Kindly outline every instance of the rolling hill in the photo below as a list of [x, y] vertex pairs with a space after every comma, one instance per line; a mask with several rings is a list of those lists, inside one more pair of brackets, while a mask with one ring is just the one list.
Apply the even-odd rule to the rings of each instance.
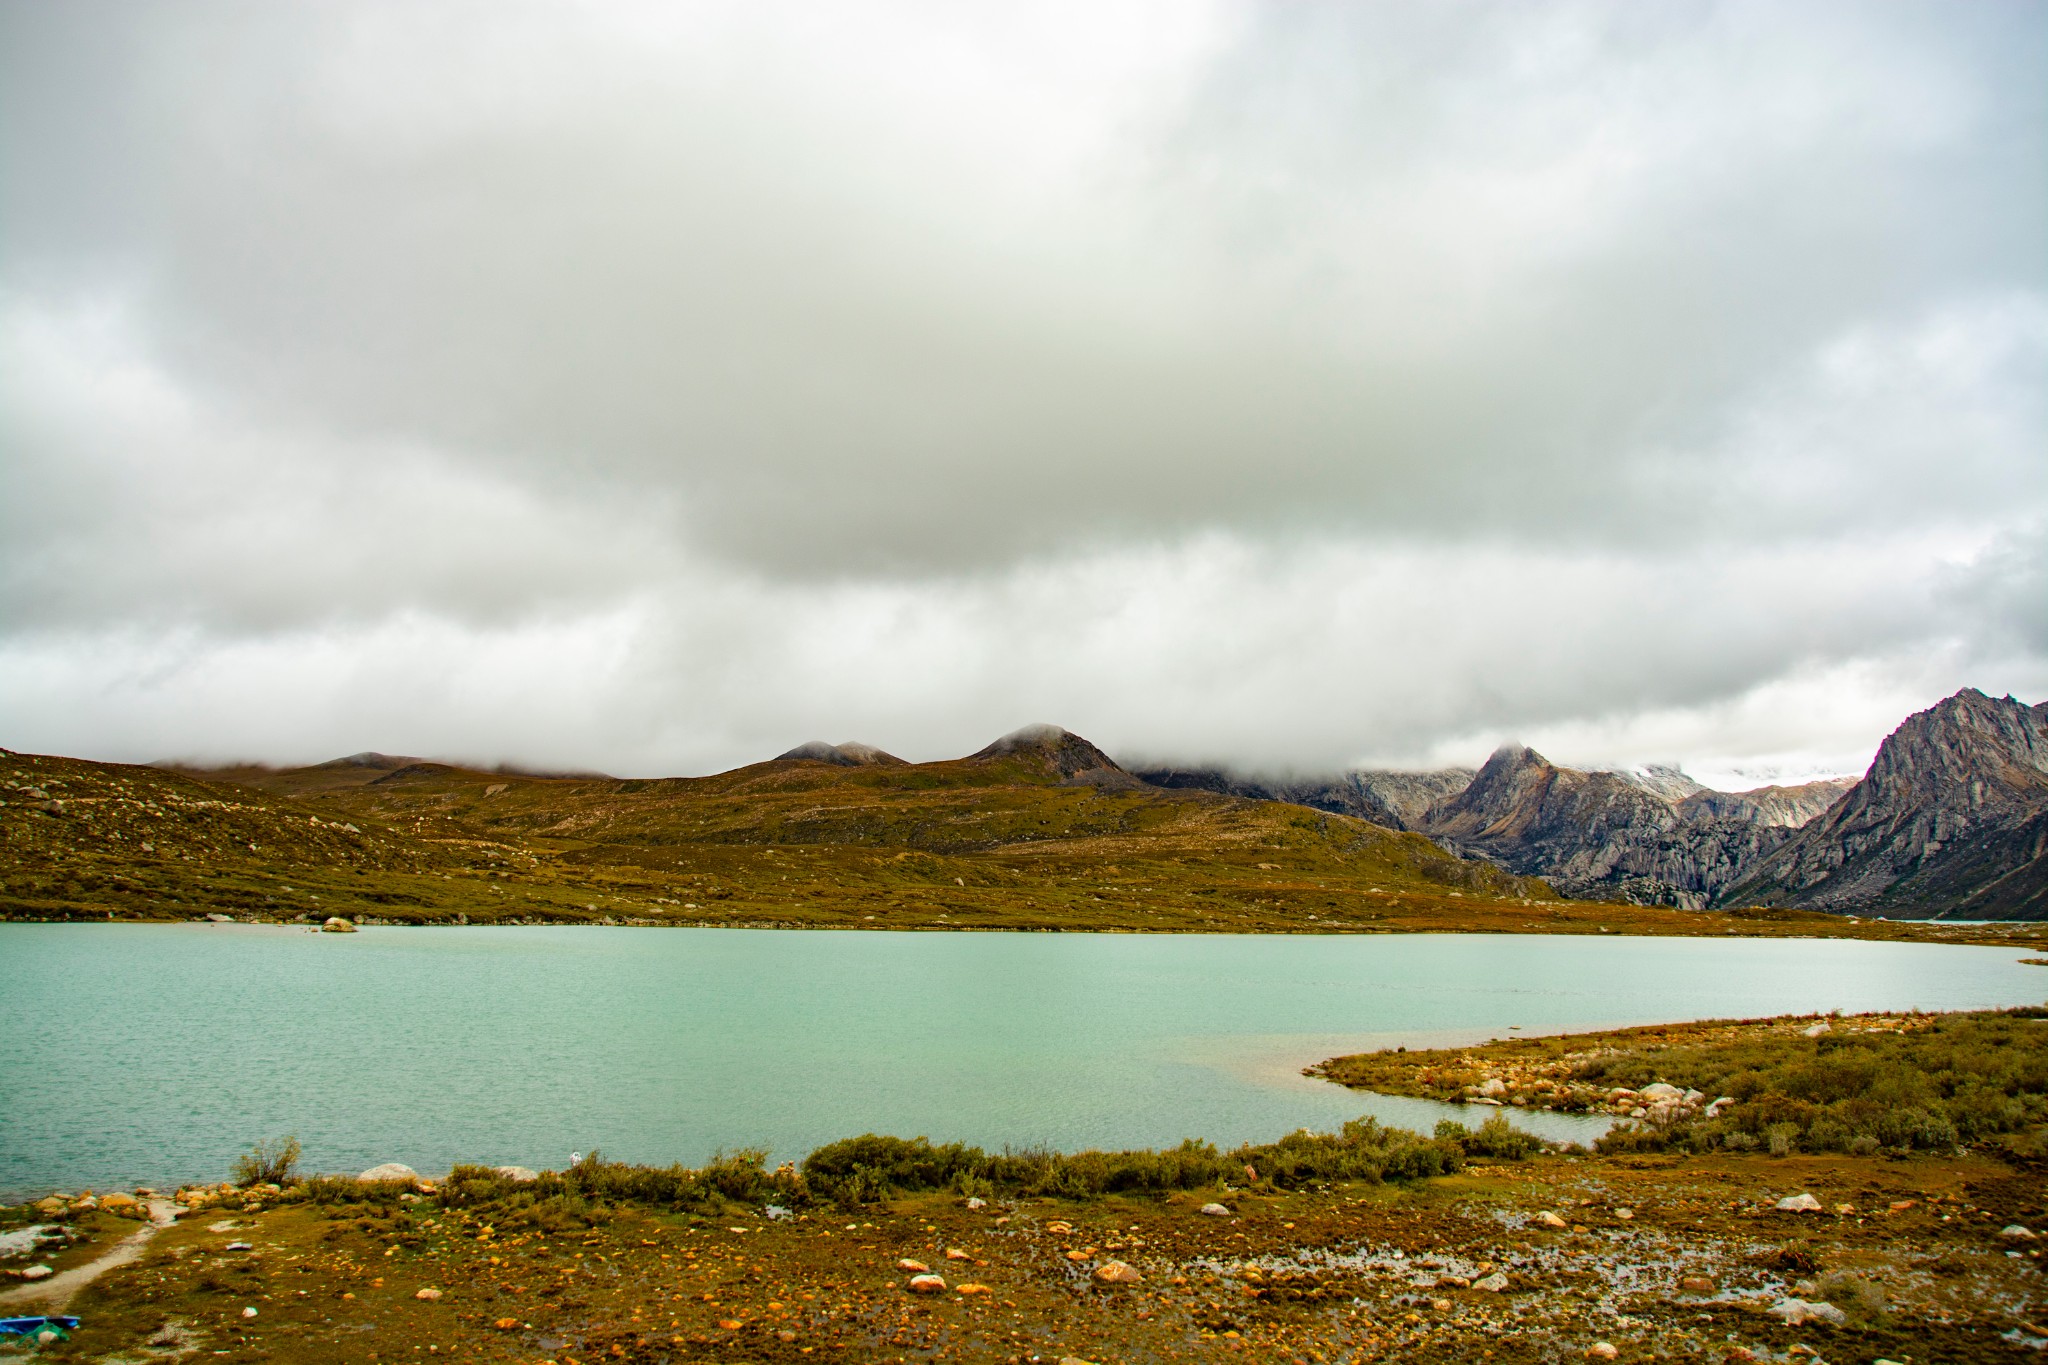
[[0, 803], [0, 911], [17, 918], [228, 917], [317, 920], [329, 914], [408, 922], [604, 922], [1096, 929], [1236, 929], [1359, 928], [1473, 915], [1534, 926], [1558, 901], [1544, 884], [1449, 855], [1422, 837], [1286, 804], [1154, 788], [1132, 777], [1086, 740], [1054, 727], [1029, 727], [962, 759], [913, 765], [858, 745], [806, 745], [778, 759], [700, 778], [638, 779], [489, 771], [371, 752], [299, 769], [170, 770], [7, 753]]

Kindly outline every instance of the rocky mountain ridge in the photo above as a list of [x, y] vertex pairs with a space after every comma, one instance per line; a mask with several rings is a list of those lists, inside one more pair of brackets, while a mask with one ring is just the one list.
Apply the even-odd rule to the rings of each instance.
[[1432, 806], [1461, 792], [1477, 774], [1473, 768], [1450, 768], [1429, 771], [1355, 770], [1331, 776], [1285, 777], [1255, 777], [1239, 775], [1218, 767], [1152, 767], [1133, 767], [1133, 775], [1156, 787], [1215, 791], [1248, 799], [1281, 801], [1368, 820], [1398, 830], [1420, 832], [1423, 817]]
[[1854, 784], [1851, 778], [1727, 793], [1707, 788], [1674, 766], [1658, 765], [1612, 771], [1562, 768], [1525, 746], [1509, 745], [1496, 752], [1480, 770], [1456, 768], [1416, 772], [1361, 770], [1326, 776], [1274, 778], [1236, 774], [1220, 768], [1137, 767], [1134, 774], [1153, 785], [1211, 790], [1249, 798], [1285, 801], [1355, 816], [1429, 837], [1458, 855], [1482, 859], [1523, 875], [1540, 875], [1568, 896], [1704, 909], [1747, 868], [1778, 847], [1799, 826], [1818, 816]]
[[1842, 781], [1751, 793], [1710, 793], [1701, 787], [1679, 800], [1668, 799], [1623, 773], [1563, 769], [1522, 745], [1499, 749], [1464, 791], [1426, 811], [1420, 829], [1449, 850], [1483, 858], [1507, 869], [1534, 869], [1567, 895], [1700, 909], [1710, 904], [1749, 867], [1791, 836], [1797, 816], [1809, 819], [1849, 785]]
[[1886, 740], [1865, 776], [1727, 793], [1706, 788], [1676, 768], [1661, 765], [1605, 771], [1563, 768], [1523, 745], [1504, 745], [1479, 769], [1398, 774], [1364, 771], [1319, 777], [1271, 779], [1208, 768], [1137, 768], [1137, 775], [1160, 786], [1199, 788], [1340, 811], [1429, 837], [1448, 851], [1545, 880], [1567, 896], [1700, 908], [1761, 903], [1909, 917], [2048, 918], [2048, 702], [2032, 706], [1966, 689], [1907, 720]]
[[2048, 918], [2048, 702], [2031, 705], [1966, 689], [1903, 722], [1882, 744], [1866, 776], [1838, 802], [1748, 871], [1725, 895], [1729, 901], [1769, 899], [1815, 908], [1968, 918]]

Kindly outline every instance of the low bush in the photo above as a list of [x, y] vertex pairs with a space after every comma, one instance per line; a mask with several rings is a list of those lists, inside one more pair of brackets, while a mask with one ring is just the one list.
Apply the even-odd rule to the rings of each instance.
[[1500, 1114], [1489, 1117], [1477, 1130], [1469, 1130], [1454, 1120], [1444, 1120], [1437, 1125], [1436, 1134], [1437, 1138], [1457, 1142], [1466, 1155], [1522, 1161], [1543, 1148], [1542, 1140], [1515, 1127]]
[[260, 1141], [252, 1145], [248, 1152], [237, 1158], [234, 1164], [234, 1180], [237, 1185], [245, 1187], [266, 1183], [282, 1185], [291, 1179], [302, 1152], [301, 1144], [296, 1136], [288, 1136], [272, 1141]]
[[988, 1153], [977, 1147], [869, 1134], [820, 1147], [805, 1160], [801, 1173], [811, 1195], [848, 1206], [872, 1202], [888, 1194], [950, 1189], [964, 1193], [1091, 1198], [1114, 1193], [1161, 1193], [1260, 1181], [1288, 1189], [1341, 1180], [1420, 1179], [1460, 1169], [1466, 1149], [1455, 1139], [1428, 1139], [1363, 1118], [1346, 1124], [1336, 1135], [1300, 1131], [1269, 1144], [1247, 1145], [1224, 1154], [1208, 1142], [1189, 1140], [1172, 1149], [1059, 1153], [1047, 1151]]
[[1774, 1035], [1739, 1044], [1647, 1049], [1601, 1057], [1578, 1069], [1575, 1081], [1639, 1088], [1657, 1078], [1738, 1101], [1715, 1119], [1684, 1121], [1661, 1128], [1617, 1128], [1597, 1145], [1604, 1152], [1660, 1150], [1852, 1153], [1943, 1151], [1996, 1139], [2019, 1150], [2034, 1146], [2048, 1118], [2048, 1010], [2031, 1008], [1941, 1016], [1904, 1032], [1832, 1032], [1816, 1037]]
[[[1442, 1132], [1430, 1139], [1362, 1117], [1333, 1134], [1302, 1130], [1268, 1144], [1245, 1145], [1225, 1153], [1198, 1139], [1164, 1150], [986, 1152], [977, 1147], [869, 1134], [830, 1143], [813, 1151], [801, 1165], [767, 1169], [766, 1153], [752, 1148], [717, 1156], [703, 1168], [640, 1166], [606, 1160], [595, 1152], [567, 1170], [520, 1182], [481, 1165], [457, 1165], [437, 1188], [441, 1206], [487, 1214], [498, 1226], [563, 1231], [592, 1224], [610, 1204], [627, 1203], [711, 1215], [735, 1205], [796, 1207], [822, 1202], [855, 1207], [898, 1194], [949, 1190], [964, 1196], [1095, 1198], [1115, 1193], [1165, 1193], [1234, 1184], [1267, 1184], [1284, 1190], [1348, 1180], [1419, 1180], [1461, 1170], [1468, 1153], [1524, 1157], [1541, 1145], [1497, 1117], [1477, 1131]], [[301, 1183], [302, 1196], [340, 1218], [405, 1216], [410, 1183], [366, 1184], [348, 1177], [320, 1176]]]

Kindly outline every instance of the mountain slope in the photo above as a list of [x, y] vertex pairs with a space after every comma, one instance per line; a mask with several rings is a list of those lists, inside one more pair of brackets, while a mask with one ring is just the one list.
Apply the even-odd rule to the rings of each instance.
[[[1784, 830], [1751, 818], [1725, 818], [1698, 811], [1687, 813], [1632, 774], [1564, 769], [1524, 746], [1505, 746], [1496, 752], [1464, 791], [1427, 811], [1421, 827], [1450, 850], [1482, 857], [1525, 875], [1535, 869], [1567, 895], [1701, 908], [1746, 865], [1783, 841]], [[1664, 790], [1684, 789], [1667, 778]]]
[[[811, 750], [703, 778], [635, 779], [478, 771], [447, 763], [379, 756], [286, 770], [246, 767], [198, 774], [12, 754], [14, 790], [0, 797], [0, 914], [14, 918], [230, 915], [291, 919], [334, 914], [416, 922], [594, 920], [600, 922], [1237, 931], [1393, 927], [1596, 928], [1602, 909], [1559, 910], [1548, 886], [1449, 854], [1421, 837], [1287, 804], [1145, 786], [1084, 739], [1054, 727], [1028, 727], [962, 759], [923, 764], [821, 757]], [[131, 838], [147, 819], [182, 832], [177, 840]]]
[[2010, 697], [1995, 699], [1967, 688], [1903, 722], [1882, 744], [1866, 776], [1826, 812], [1752, 869], [1721, 898], [1729, 903], [1771, 900], [1818, 908], [1963, 918], [2048, 918], [2048, 702], [2030, 707]]
[[1333, 776], [1279, 779], [1242, 775], [1215, 768], [1140, 768], [1136, 774], [1156, 785], [1289, 802], [1357, 816], [1393, 828], [1420, 832], [1460, 855], [1484, 859], [1521, 875], [1541, 876], [1567, 895], [1702, 909], [1747, 866], [1780, 845], [1793, 827], [1821, 812], [1851, 784], [1847, 779], [1737, 793], [1711, 791], [1675, 768], [1660, 765], [1609, 771], [1563, 769], [1522, 746], [1505, 746], [1479, 771], [1455, 768], [1428, 772], [1355, 771]]
[[1359, 818], [1397, 830], [1418, 830], [1429, 807], [1462, 791], [1476, 775], [1472, 768], [1452, 768], [1430, 771], [1352, 770], [1331, 776], [1267, 777], [1236, 774], [1222, 768], [1153, 766], [1133, 769], [1133, 775], [1152, 785], [1170, 789], [1205, 790], [1252, 799], [1282, 801]]
[[1678, 810], [1689, 819], [1735, 819], [1797, 829], [1822, 814], [1857, 783], [1855, 778], [1832, 778], [1791, 786], [1773, 785], [1741, 792], [1722, 792], [1704, 788], [1677, 802]]

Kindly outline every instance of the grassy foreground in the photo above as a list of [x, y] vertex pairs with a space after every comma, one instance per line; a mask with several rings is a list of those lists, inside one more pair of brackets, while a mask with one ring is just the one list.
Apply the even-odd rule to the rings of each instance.
[[496, 773], [396, 760], [198, 773], [0, 752], [0, 918], [35, 920], [187, 919], [216, 914], [244, 921], [445, 924], [575, 923], [697, 926], [1180, 932], [1490, 932], [1793, 935], [2040, 944], [2048, 925], [1906, 924], [1768, 907], [1712, 913], [1560, 899], [1542, 882], [1453, 857], [1421, 837], [1288, 804], [1147, 787], [1119, 773], [1066, 775], [1053, 755], [1024, 752], [941, 763], [850, 768], [811, 760], [779, 760], [708, 778], [650, 781]]
[[[1970, 1069], [1980, 1105], [1998, 1097], [2020, 1106], [2001, 1143], [1844, 1154], [1672, 1143], [1664, 1150], [1544, 1151], [1500, 1122], [1407, 1135], [1367, 1122], [1224, 1153], [1197, 1142], [1164, 1152], [998, 1154], [874, 1135], [833, 1144], [776, 1171], [746, 1152], [696, 1171], [590, 1161], [527, 1181], [475, 1166], [434, 1181], [289, 1180], [273, 1185], [279, 1148], [244, 1168], [249, 1184], [180, 1191], [182, 1216], [70, 1302], [84, 1326], [49, 1356], [93, 1360], [639, 1362], [728, 1361], [1263, 1362], [1648, 1360], [2036, 1361], [2045, 1345], [2039, 1233], [2048, 1217], [2040, 1150], [2040, 1012], [1922, 1022], [1906, 1032], [1920, 1058], [1938, 1033], [2013, 1056]], [[1780, 1043], [1813, 1023], [1778, 1019], [1655, 1041], [1644, 1030], [1604, 1050], [1624, 1071], [1641, 1058], [1725, 1080], [1737, 1116], [1795, 1082]], [[39, 1254], [61, 1271], [138, 1228], [96, 1199], [0, 1212], [0, 1231], [38, 1221], [57, 1237]], [[1926, 1079], [1938, 1089], [1965, 1090], [1953, 1066]]]

